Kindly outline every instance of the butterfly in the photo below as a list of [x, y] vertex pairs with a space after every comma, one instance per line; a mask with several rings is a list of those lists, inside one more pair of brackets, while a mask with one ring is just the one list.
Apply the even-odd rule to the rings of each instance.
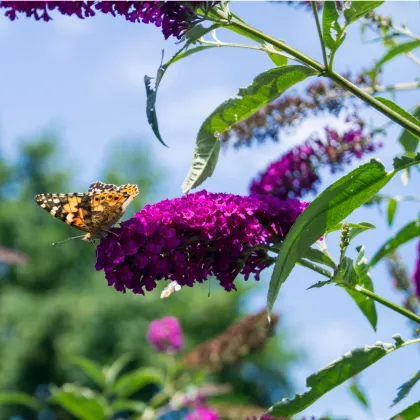
[[91, 184], [87, 193], [49, 194], [40, 194], [35, 196], [35, 201], [39, 206], [47, 211], [53, 216], [61, 220], [71, 226], [82, 231], [88, 232], [84, 235], [70, 238], [68, 239], [81, 238], [92, 243], [106, 234], [111, 233], [110, 230], [115, 223], [122, 217], [126, 209], [135, 196], [139, 193], [137, 185], [129, 184], [118, 186], [97, 181]]

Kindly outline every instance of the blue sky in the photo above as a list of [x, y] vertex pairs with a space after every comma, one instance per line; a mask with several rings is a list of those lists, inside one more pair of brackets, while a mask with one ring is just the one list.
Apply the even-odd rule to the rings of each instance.
[[[22, 18], [12, 23], [0, 16], [0, 46], [3, 58], [0, 68], [0, 146], [7, 156], [14, 156], [18, 139], [47, 131], [59, 132], [63, 140], [63, 162], [75, 167], [74, 190], [82, 190], [99, 177], [110, 145], [115, 145], [122, 138], [136, 138], [149, 147], [154, 159], [166, 172], [165, 187], [159, 191], [157, 199], [178, 196], [191, 159], [196, 134], [203, 120], [220, 102], [237, 93], [238, 88], [248, 85], [257, 74], [271, 67], [271, 61], [261, 53], [242, 50], [218, 49], [188, 58], [169, 69], [160, 87], [157, 107], [162, 136], [170, 148], [162, 147], [153, 136], [146, 120], [143, 76], [155, 74], [163, 48], [167, 58], [177, 49], [172, 39], [165, 42], [159, 30], [152, 25], [132, 24], [120, 18], [100, 16], [82, 21], [75, 18], [56, 16], [53, 22], [45, 23]], [[305, 391], [305, 377], [350, 349], [381, 341], [390, 342], [392, 335], [398, 332], [405, 338], [410, 337], [411, 330], [406, 321], [386, 308], [378, 306], [379, 324], [375, 334], [343, 289], [331, 287], [306, 291], [307, 287], [320, 279], [301, 268], [296, 268], [282, 289], [275, 309], [284, 314], [282, 327], [288, 331], [292, 343], [306, 351], [309, 359], [294, 369], [293, 378], [298, 392]], [[359, 376], [361, 384], [368, 389], [373, 411], [367, 415], [350, 396], [345, 384], [324, 397], [303, 413], [307, 416], [329, 412], [359, 420], [372, 419], [384, 420], [416, 400], [417, 389], [394, 409], [388, 408], [396, 393], [396, 388], [418, 369], [418, 347], [411, 346], [388, 356]], [[293, 133], [282, 136], [280, 143], [222, 152], [214, 176], [202, 186], [211, 191], [246, 194], [250, 179], [277, 156], [327, 124], [340, 128], [342, 124], [329, 117], [307, 120]], [[258, 2], [234, 2], [231, 8], [250, 23], [321, 60], [321, 55], [313, 18], [310, 13], [283, 5]], [[359, 209], [349, 217], [350, 221], [369, 221], [377, 224], [377, 229], [360, 237], [359, 243], [365, 243], [367, 256], [371, 256], [388, 235], [416, 216], [419, 205], [404, 202], [399, 208], [394, 228], [390, 230], [375, 209]], [[355, 23], [336, 59], [336, 70], [357, 72], [373, 63], [385, 50], [378, 44], [361, 45], [359, 25]], [[396, 24], [407, 24], [413, 32], [420, 32], [420, 5], [415, 2], [389, 2], [377, 10], [392, 15]], [[383, 79], [387, 83], [409, 82], [420, 76], [419, 67], [404, 56], [386, 66]], [[394, 290], [384, 265], [379, 265], [372, 273], [377, 293], [399, 303], [402, 299]], [[393, 155], [402, 151], [397, 142], [399, 128], [391, 128], [383, 149], [376, 154], [390, 169]], [[260, 282], [259, 291], [247, 300], [246, 310], [255, 311], [264, 307], [269, 277], [268, 271]], [[416, 194], [415, 186], [404, 187], [396, 177], [384, 191], [388, 194]], [[395, 98], [401, 106], [412, 109], [418, 100], [418, 92], [403, 92]], [[415, 258], [415, 242], [403, 247], [402, 251], [409, 268], [413, 269]], [[387, 120], [375, 111], [363, 110], [363, 116], [381, 126]], [[336, 179], [324, 172], [324, 188]], [[332, 249], [336, 248], [336, 237], [327, 241]], [[413, 184], [419, 175], [413, 174]], [[223, 41], [228, 35], [219, 34]]]

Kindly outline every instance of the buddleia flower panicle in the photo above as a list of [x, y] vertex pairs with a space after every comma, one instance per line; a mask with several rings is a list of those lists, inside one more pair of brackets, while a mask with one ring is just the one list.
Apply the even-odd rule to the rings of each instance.
[[202, 191], [177, 198], [165, 200], [153, 205], [147, 205], [132, 218], [121, 223], [120, 227], [111, 229], [113, 233], [101, 239], [97, 249], [96, 270], [104, 270], [109, 285], [122, 292], [128, 290], [142, 294], [155, 288], [160, 279], [175, 281], [181, 286], [192, 286], [197, 282], [201, 283], [213, 275], [225, 290], [237, 290], [233, 280], [241, 273], [247, 280], [252, 274], [258, 281], [261, 271], [273, 263], [273, 258], [268, 255], [266, 248], [283, 240], [297, 218], [308, 204], [294, 200], [280, 200], [274, 197], [256, 195], [252, 197]]
[[274, 329], [278, 322], [279, 318], [277, 314], [272, 315], [271, 323], [268, 322], [266, 311], [262, 311], [258, 313], [246, 316], [231, 326], [222, 334], [201, 344], [184, 356], [183, 363], [187, 368], [203, 369], [214, 372], [222, 370], [226, 366], [234, 364], [238, 362], [251, 353], [261, 349], [272, 334]]
[[374, 141], [374, 134], [364, 134], [364, 123], [358, 119], [356, 127], [341, 134], [336, 131], [327, 127], [325, 131], [325, 141], [311, 137], [301, 145], [295, 147], [272, 163], [255, 179], [250, 184], [250, 194], [268, 194], [280, 199], [299, 198], [310, 192], [317, 192], [317, 185], [320, 181], [319, 170], [324, 167], [329, 167], [332, 173], [343, 170], [344, 165], [350, 163], [354, 158], [360, 159], [365, 155], [374, 151], [383, 144]]
[[174, 36], [179, 39], [200, 20], [196, 13], [197, 9], [200, 7], [207, 9], [214, 6], [217, 2], [191, 1], [193, 2], [167, 1], [0, 1], [0, 8], [5, 9], [5, 14], [9, 19], [13, 21], [17, 19], [19, 15], [23, 15], [27, 17], [33, 17], [37, 20], [47, 21], [52, 20], [51, 13], [55, 11], [64, 15], [71, 16], [75, 16], [82, 19], [94, 16], [98, 13], [110, 14], [113, 16], [119, 15], [131, 22], [151, 23], [160, 28], [166, 40], [169, 36]]
[[177, 318], [169, 316], [158, 319], [151, 322], [148, 330], [147, 337], [149, 342], [158, 352], [177, 353], [183, 348], [183, 333], [179, 322]]
[[418, 252], [415, 270], [414, 272], [413, 279], [415, 289], [415, 293], [419, 300], [420, 298], [420, 242], [419, 240], [418, 247]]

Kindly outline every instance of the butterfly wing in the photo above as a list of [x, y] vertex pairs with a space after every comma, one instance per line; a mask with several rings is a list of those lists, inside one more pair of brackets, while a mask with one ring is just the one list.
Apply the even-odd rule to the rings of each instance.
[[[92, 231], [108, 230], [122, 217], [127, 207], [135, 196], [138, 194], [138, 187], [135, 185], [129, 184], [118, 187], [111, 184], [104, 184], [99, 182], [92, 184], [92, 190], [89, 194], [90, 198], [91, 220], [85, 222], [91, 227]], [[109, 185], [113, 186], [111, 189], [105, 188]]]
[[89, 227], [84, 220], [89, 216], [89, 207], [87, 207], [89, 198], [86, 194], [80, 193], [74, 193], [72, 194], [40, 194], [35, 196], [36, 203], [42, 208], [47, 211], [53, 216], [61, 220], [67, 224], [75, 228], [86, 232], [90, 231]]

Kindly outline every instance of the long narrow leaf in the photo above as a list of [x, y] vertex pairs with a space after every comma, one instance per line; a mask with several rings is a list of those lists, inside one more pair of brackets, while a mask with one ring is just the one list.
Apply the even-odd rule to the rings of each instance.
[[212, 175], [216, 165], [220, 149], [219, 135], [229, 129], [232, 125], [245, 119], [278, 97], [286, 90], [299, 82], [316, 73], [313, 69], [302, 66], [293, 65], [271, 69], [257, 76], [249, 87], [240, 89], [237, 96], [226, 101], [219, 105], [203, 123], [198, 133], [191, 167], [182, 187], [184, 193], [201, 184], [204, 180]]
[[297, 261], [301, 258], [304, 252], [319, 238], [327, 231], [341, 221], [357, 208], [376, 194], [382, 187], [388, 183], [394, 173], [387, 173], [379, 160], [371, 160], [370, 162], [361, 166], [340, 179], [325, 190], [313, 201], [299, 217], [286, 237], [276, 261], [269, 288], [267, 306], [270, 314], [282, 285], [289, 275]]

